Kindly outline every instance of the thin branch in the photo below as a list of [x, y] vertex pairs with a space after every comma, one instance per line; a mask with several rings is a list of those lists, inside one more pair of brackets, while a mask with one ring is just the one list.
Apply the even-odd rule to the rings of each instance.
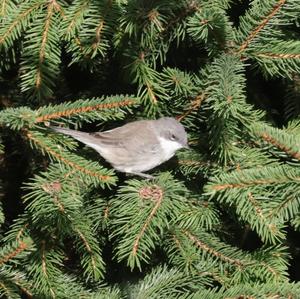
[[267, 216], [268, 218], [272, 218], [274, 215], [278, 216], [278, 215], [282, 209], [285, 209], [288, 204], [293, 201], [298, 201], [297, 196], [289, 196], [277, 206], [268, 213]]
[[31, 7], [27, 10], [20, 14], [16, 17], [14, 22], [13, 22], [5, 33], [1, 38], [0, 36], [0, 44], [4, 43], [4, 42], [6, 39], [23, 18], [27, 17], [31, 12], [40, 6], [44, 4], [43, 2], [38, 2], [33, 6]]
[[138, 253], [137, 252], [139, 245], [139, 243], [144, 234], [152, 219], [161, 205], [163, 197], [163, 192], [161, 188], [155, 185], [154, 186], [146, 187], [142, 188], [139, 193], [141, 198], [146, 199], [154, 199], [156, 202], [151, 212], [147, 218], [141, 230], [137, 236], [135, 240], [133, 246], [132, 253], [134, 256]]
[[[268, 180], [256, 180], [250, 181], [246, 183], [225, 184], [220, 184], [212, 186], [212, 189], [219, 191], [227, 189], [240, 188], [247, 188], [251, 186], [260, 185], [265, 185], [277, 183], [283, 183], [290, 182], [290, 180], [289, 179], [281, 180], [270, 179]], [[300, 180], [300, 177], [296, 179]]]
[[253, 206], [255, 211], [260, 218], [264, 220], [265, 220], [265, 218], [263, 214], [262, 210], [258, 203], [253, 196], [253, 195], [250, 191], [248, 194], [248, 198], [250, 202]]
[[65, 34], [70, 34], [68, 33], [74, 29], [71, 29], [75, 26], [79, 16], [83, 13], [81, 12], [84, 11], [87, 7], [88, 9], [89, 3], [90, 1], [88, 0], [83, 2], [82, 2], [81, 6], [78, 9], [71, 20], [71, 21], [68, 26], [64, 33]]
[[24, 243], [26, 242], [20, 241], [18, 247], [14, 249], [15, 250], [5, 255], [0, 261], [0, 265], [1, 265], [7, 262], [12, 259], [19, 254], [28, 248], [28, 244]]
[[76, 229], [76, 231], [79, 235], [80, 238], [83, 242], [85, 246], [85, 247], [90, 255], [91, 259], [92, 266], [95, 272], [96, 270], [96, 265], [93, 252], [88, 242], [82, 232], [78, 229]]
[[41, 45], [39, 53], [39, 60], [37, 74], [36, 80], [35, 84], [36, 88], [39, 88], [41, 84], [41, 68], [44, 61], [46, 48], [49, 33], [50, 23], [51, 25], [52, 16], [58, 5], [55, 0], [51, 0], [53, 1], [48, 2], [47, 14], [45, 20], [45, 25], [43, 30], [42, 39]]
[[112, 103], [105, 103], [82, 107], [69, 109], [62, 111], [44, 115], [36, 118], [35, 123], [38, 123], [48, 121], [52, 119], [55, 119], [63, 117], [69, 117], [75, 114], [78, 114], [92, 111], [96, 110], [111, 109], [119, 107], [128, 106], [135, 103], [135, 101], [130, 99], [125, 99], [124, 101]]
[[176, 118], [179, 122], [180, 121], [190, 114], [192, 112], [199, 109], [205, 97], [205, 94], [198, 94], [192, 102], [191, 101], [190, 107], [187, 111], [182, 114], [177, 116]]
[[69, 160], [45, 144], [40, 140], [39, 140], [35, 137], [29, 132], [26, 133], [27, 138], [31, 140], [46, 151], [46, 152], [50, 154], [58, 160], [72, 167], [81, 172], [91, 176], [96, 177], [101, 180], [104, 181], [109, 181], [111, 178], [111, 176], [105, 175], [100, 175], [99, 173], [91, 171]]
[[[41, 247], [42, 253], [42, 257], [41, 255], [42, 261], [42, 271], [47, 280], [48, 280], [47, 266], [46, 259], [45, 250], [46, 252], [45, 245], [46, 243], [43, 239], [41, 243], [42, 245], [42, 249]], [[52, 298], [56, 298], [55, 292], [54, 291], [50, 285], [48, 282], [48, 284], [51, 295]]]
[[267, 24], [270, 20], [281, 8], [286, 2], [286, 0], [279, 0], [277, 4], [273, 7], [272, 11], [267, 15], [265, 19], [263, 19], [259, 25], [251, 32], [247, 38], [242, 44], [237, 52], [239, 54], [240, 54], [248, 47], [250, 43], [256, 36]]
[[20, 241], [20, 239], [24, 232], [27, 228], [29, 225], [29, 223], [26, 223], [18, 232], [16, 236], [16, 240], [19, 241]]
[[285, 54], [281, 53], [277, 54], [273, 53], [258, 53], [254, 55], [256, 56], [265, 58], [274, 59], [300, 59], [300, 53], [293, 54], [287, 53]]
[[151, 85], [149, 85], [151, 84], [147, 82], [146, 84], [147, 90], [153, 104], [157, 104], [158, 101], [156, 97], [154, 91], [153, 93], [153, 89]]
[[258, 135], [267, 142], [271, 143], [273, 145], [279, 149], [285, 152], [286, 153], [290, 156], [300, 161], [300, 152], [294, 151], [289, 148], [283, 144], [279, 143], [278, 140], [277, 140], [271, 136], [265, 133], [261, 134]]
[[201, 249], [213, 255], [223, 261], [228, 263], [233, 264], [236, 266], [241, 267], [245, 266], [246, 264], [240, 260], [236, 259], [233, 259], [225, 255], [210, 247], [206, 244], [204, 243], [195, 236], [186, 230], [184, 231], [182, 231], [187, 237]]
[[104, 20], [102, 19], [97, 27], [95, 35], [95, 40], [92, 45], [92, 49], [96, 49], [99, 44], [101, 40], [101, 32], [104, 26]]

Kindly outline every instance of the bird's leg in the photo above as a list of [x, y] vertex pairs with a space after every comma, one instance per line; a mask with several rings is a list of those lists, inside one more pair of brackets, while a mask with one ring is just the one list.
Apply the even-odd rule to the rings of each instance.
[[127, 174], [135, 175], [148, 179], [154, 179], [155, 177], [151, 175], [143, 173], [137, 172], [130, 172]]

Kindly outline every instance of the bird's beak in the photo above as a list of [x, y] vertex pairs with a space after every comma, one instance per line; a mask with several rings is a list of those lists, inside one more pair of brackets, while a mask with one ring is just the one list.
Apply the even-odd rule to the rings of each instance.
[[190, 149], [190, 146], [187, 144], [182, 147], [185, 149]]

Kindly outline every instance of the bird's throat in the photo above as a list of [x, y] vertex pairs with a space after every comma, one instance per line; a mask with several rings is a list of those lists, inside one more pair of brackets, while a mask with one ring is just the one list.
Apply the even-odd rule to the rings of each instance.
[[179, 143], [175, 141], [172, 141], [162, 137], [159, 137], [160, 144], [164, 155], [164, 160], [167, 160], [171, 158], [175, 153], [178, 149], [182, 148], [182, 145]]

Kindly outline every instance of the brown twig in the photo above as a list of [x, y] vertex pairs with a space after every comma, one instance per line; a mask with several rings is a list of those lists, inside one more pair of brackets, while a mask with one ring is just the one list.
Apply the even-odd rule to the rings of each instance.
[[281, 7], [285, 4], [286, 0], [279, 0], [277, 4], [273, 7], [272, 11], [268, 14], [264, 20], [262, 20], [260, 24], [251, 32], [247, 38], [242, 44], [238, 50], [237, 53], [240, 54], [247, 48], [250, 43], [255, 37], [267, 24], [274, 15], [279, 11]]
[[151, 212], [147, 218], [145, 222], [135, 240], [133, 246], [132, 253], [134, 256], [138, 253], [137, 252], [139, 245], [139, 243], [146, 230], [150, 223], [160, 206], [163, 198], [163, 193], [162, 189], [158, 186], [153, 185], [155, 186], [148, 186], [141, 189], [139, 193], [141, 199], [154, 199], [156, 202]]

